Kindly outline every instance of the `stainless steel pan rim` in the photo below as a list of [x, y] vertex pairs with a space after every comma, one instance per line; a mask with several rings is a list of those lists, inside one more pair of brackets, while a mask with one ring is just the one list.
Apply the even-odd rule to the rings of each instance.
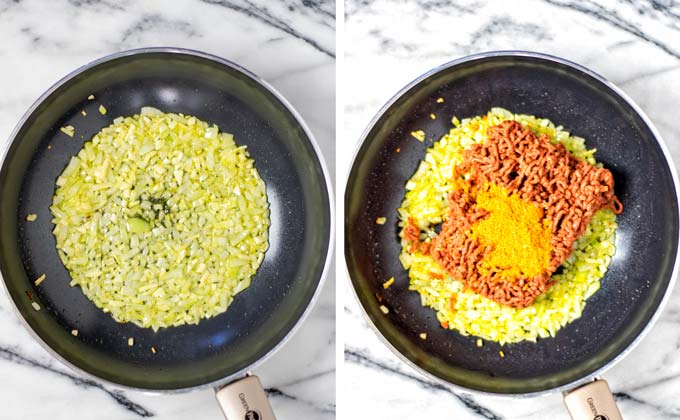
[[218, 56], [195, 50], [175, 47], [146, 47], [114, 53], [95, 60], [76, 69], [56, 82], [37, 99], [20, 119], [11, 134], [0, 159], [0, 167], [4, 166], [7, 154], [19, 131], [40, 104], [54, 92], [68, 81], [91, 68], [116, 59], [129, 56], [150, 53], [164, 53], [189, 55], [210, 60], [231, 68], [249, 77], [270, 92], [293, 116], [309, 139], [320, 164], [324, 177], [325, 185], [328, 192], [330, 209], [330, 233], [328, 250], [325, 256], [322, 274], [311, 299], [302, 315], [298, 319], [295, 324], [279, 343], [273, 347], [263, 356], [251, 364], [225, 378], [192, 387], [156, 390], [123, 385], [100, 378], [76, 366], [61, 356], [45, 343], [42, 339], [30, 326], [24, 318], [11, 297], [4, 281], [0, 282], [5, 293], [12, 306], [15, 313], [24, 327], [37, 342], [53, 357], [77, 373], [87, 378], [119, 389], [136, 391], [148, 394], [177, 394], [202, 389], [218, 387], [236, 379], [242, 377], [268, 359], [289, 341], [292, 336], [297, 332], [303, 322], [308, 316], [318, 299], [328, 274], [331, 257], [335, 243], [335, 211], [333, 189], [327, 166], [317, 142], [311, 131], [300, 115], [293, 107], [275, 88], [255, 74], [233, 62]]
[[[463, 63], [495, 57], [521, 57], [539, 59], [571, 67], [601, 82], [613, 91], [627, 103], [641, 118], [653, 134], [661, 149], [671, 173], [675, 190], [678, 207], [680, 207], [680, 184], [675, 166], [669, 151], [660, 134], [647, 115], [630, 97], [614, 84], [595, 72], [574, 62], [555, 56], [543, 53], [519, 50], [500, 50], [479, 53], [466, 56], [443, 64], [421, 75], [409, 83], [387, 101], [370, 122], [355, 147], [349, 168], [354, 167], [360, 151], [370, 132], [386, 112], [393, 106], [395, 102], [415, 86], [429, 77], [449, 68]], [[450, 390], [505, 399], [512, 398], [530, 398], [550, 395], [571, 390], [590, 381], [599, 376], [616, 364], [632, 351], [643, 339], [658, 319], [670, 296], [676, 282], [680, 265], [680, 247], [675, 256], [672, 274], [667, 288], [661, 301], [647, 324], [632, 342], [619, 354], [604, 365], [585, 377], [551, 389], [527, 393], [509, 394], [496, 393], [476, 390], [451, 383], [423, 369], [398, 351], [389, 341], [372, 321], [352, 284], [347, 264], [343, 265], [350, 287], [363, 316], [373, 331], [391, 352], [406, 364], [428, 379]], [[350, 169], [345, 176], [345, 186], [349, 180]]]

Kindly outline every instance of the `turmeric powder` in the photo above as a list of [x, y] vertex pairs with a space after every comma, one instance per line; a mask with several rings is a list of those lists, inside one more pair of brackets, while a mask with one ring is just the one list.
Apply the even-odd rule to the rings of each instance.
[[479, 241], [482, 248], [492, 248], [479, 263], [478, 269], [481, 275], [486, 276], [496, 273], [505, 279], [514, 279], [519, 277], [532, 278], [548, 271], [550, 263], [551, 233], [549, 221], [544, 218], [543, 210], [535, 204], [524, 200], [516, 194], [510, 195], [506, 188], [493, 184], [488, 184], [477, 193], [477, 207], [488, 211], [488, 216], [472, 225], [469, 236]]

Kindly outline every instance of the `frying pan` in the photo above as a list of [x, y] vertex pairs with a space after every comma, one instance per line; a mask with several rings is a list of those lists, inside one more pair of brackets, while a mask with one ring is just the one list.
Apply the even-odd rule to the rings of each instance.
[[[123, 387], [145, 390], [176, 391], [222, 385], [241, 377], [285, 342], [310, 309], [326, 273], [333, 226], [333, 216], [329, 178], [312, 135], [299, 116], [274, 89], [248, 71], [224, 59], [195, 51], [165, 48], [152, 48], [115, 53], [76, 70], [48, 90], [24, 115], [12, 135], [0, 171], [0, 220], [4, 221], [0, 233], [0, 271], [10, 298], [29, 331], [53, 356], [82, 374]], [[238, 294], [226, 312], [197, 324], [166, 328], [154, 332], [129, 323], [118, 323], [91, 303], [78, 287], [69, 287], [70, 276], [58, 257], [49, 207], [55, 191], [55, 180], [84, 143], [117, 117], [139, 113], [141, 106], [152, 106], [165, 111], [193, 115], [233, 134], [239, 145], [246, 145], [266, 185], [271, 210], [270, 245], [250, 287]], [[258, 412], [261, 419], [273, 418], [266, 400], [257, 408], [263, 392], [250, 388], [260, 383], [254, 377], [233, 384], [236, 396], [217, 395], [239, 419], [248, 411]], [[73, 139], [64, 136], [59, 129], [69, 124], [77, 129]], [[32, 281], [45, 272], [46, 280], [36, 288]], [[23, 219], [30, 212], [38, 215], [36, 222], [28, 223]], [[100, 103], [109, 111], [103, 116], [97, 111]], [[134, 346], [128, 346], [128, 337], [134, 337]], [[78, 329], [77, 337], [71, 336], [70, 330]], [[33, 310], [34, 301], [43, 309]], [[237, 397], [245, 391], [245, 402]]]
[[[345, 194], [345, 257], [353, 288], [367, 318], [386, 345], [412, 367], [444, 385], [485, 394], [536, 396], [551, 392], [578, 389], [584, 401], [601, 391], [608, 394], [605, 382], [590, 382], [629, 352], [656, 320], [674, 282], [678, 263], [678, 181], [670, 156], [654, 126], [638, 107], [623, 92], [597, 74], [575, 63], [539, 53], [511, 51], [485, 53], [450, 62], [419, 77], [394, 96], [370, 123], [357, 150], [347, 182]], [[616, 193], [624, 205], [616, 235], [616, 251], [599, 291], [588, 300], [581, 318], [562, 328], [555, 337], [502, 346], [488, 341], [479, 349], [475, 338], [440, 328], [433, 309], [421, 306], [419, 294], [408, 290], [409, 277], [399, 262], [400, 247], [397, 211], [404, 196], [406, 181], [412, 176], [429, 146], [451, 129], [451, 117], [465, 118], [483, 114], [496, 105], [513, 111], [547, 118], [586, 140], [587, 147], [597, 149], [596, 158], [614, 174]], [[409, 133], [420, 128], [428, 134], [424, 144], [414, 140]], [[376, 292], [390, 311], [386, 316], [380, 311]], [[591, 420], [595, 411], [605, 413], [596, 398], [596, 410], [586, 407]], [[381, 283], [393, 276], [397, 281], [385, 291]], [[388, 223], [379, 227], [374, 220], [385, 215]], [[615, 406], [606, 418], [617, 419]], [[422, 332], [428, 333], [425, 341], [418, 337]], [[506, 357], [498, 357], [502, 348]], [[432, 121], [431, 112], [439, 116]]]

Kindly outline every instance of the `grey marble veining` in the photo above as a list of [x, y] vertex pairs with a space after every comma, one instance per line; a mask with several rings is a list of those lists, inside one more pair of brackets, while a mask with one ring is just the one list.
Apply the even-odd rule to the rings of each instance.
[[[130, 0], [0, 0], [0, 149], [4, 149], [14, 125], [37, 97], [56, 81], [79, 66], [116, 51], [149, 46], [173, 46], [202, 50], [237, 62], [274, 85], [302, 115], [316, 137], [332, 174], [334, 169], [335, 101], [335, 2], [325, 0], [288, 0], [275, 2], [263, 0], [157, 0], [141, 2]], [[120, 390], [80, 376], [55, 360], [32, 339], [20, 323], [4, 293], [0, 293], [0, 419], [136, 419], [149, 417], [164, 419], [222, 419], [211, 389], [175, 395], [158, 395]], [[282, 419], [304, 418], [335, 419], [335, 277], [330, 275], [313, 311], [295, 335], [281, 350], [255, 370], [265, 384], [278, 417]]]
[[[606, 77], [627, 92], [650, 117], [663, 136], [676, 165], [680, 165], [680, 132], [676, 116], [680, 103], [680, 1], [579, 0], [523, 0], [513, 1], [481, 0], [408, 0], [396, 1], [374, 0], [346, 0], [344, 79], [352, 81], [345, 86], [344, 138], [355, 142], [378, 109], [404, 85], [431, 68], [468, 54], [492, 50], [515, 49], [531, 50], [557, 55], [585, 65]], [[420, 418], [555, 420], [569, 418], [559, 395], [528, 399], [494, 398], [452, 391], [429, 380], [408, 367], [389, 351], [368, 327], [349, 287], [345, 270], [339, 270], [344, 309], [345, 351], [343, 401], [353, 402], [341, 408], [347, 418], [413, 419]], [[675, 290], [660, 320], [635, 350], [604, 375], [612, 388], [626, 419], [680, 419], [680, 290]], [[338, 180], [345, 180], [353, 148], [338, 148]]]

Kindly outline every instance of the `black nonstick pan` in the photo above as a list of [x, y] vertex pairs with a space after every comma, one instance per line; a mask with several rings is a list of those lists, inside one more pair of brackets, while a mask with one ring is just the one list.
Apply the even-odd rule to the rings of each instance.
[[[559, 58], [529, 52], [495, 52], [472, 56], [443, 65], [417, 79], [396, 95], [371, 122], [356, 153], [345, 190], [345, 254], [352, 285], [369, 320], [388, 347], [417, 370], [449, 386], [489, 394], [534, 396], [556, 391], [566, 391], [588, 384], [576, 391], [585, 394], [584, 401], [602, 388], [602, 381], [587, 384], [621, 358], [635, 345], [656, 319], [676, 277], [678, 248], [678, 182], [669, 154], [650, 121], [628, 97], [602, 77], [578, 65]], [[399, 261], [398, 215], [396, 211], [404, 197], [406, 181], [413, 175], [428, 146], [451, 129], [451, 117], [465, 118], [484, 114], [494, 106], [550, 119], [586, 141], [588, 148], [597, 148], [596, 158], [614, 173], [616, 193], [626, 209], [618, 218], [615, 255], [599, 291], [589, 299], [581, 318], [561, 329], [556, 337], [502, 346], [490, 341], [477, 348], [476, 338], [440, 328], [433, 309], [421, 306], [419, 294], [408, 290], [409, 277]], [[424, 130], [428, 139], [422, 144], [408, 134], [415, 130]], [[380, 311], [376, 292], [391, 311], [386, 315]], [[386, 291], [381, 284], [394, 275], [396, 282]], [[387, 217], [386, 226], [377, 226], [374, 220], [382, 215]], [[418, 337], [426, 331], [427, 341]], [[610, 420], [617, 418], [614, 414], [607, 414]], [[502, 348], [506, 357], [498, 357]], [[432, 121], [431, 112], [439, 117]]]
[[[248, 71], [221, 58], [189, 50], [155, 48], [122, 52], [93, 62], [68, 75], [43, 95], [24, 116], [12, 135], [0, 172], [0, 271], [10, 297], [27, 328], [57, 358], [78, 371], [117, 385], [144, 390], [174, 391], [221, 385], [244, 376], [249, 369], [272, 353], [289, 337], [309, 310], [327, 270], [333, 227], [333, 214], [330, 181], [311, 133], [291, 106], [276, 91]], [[165, 111], [193, 115], [233, 134], [238, 144], [246, 146], [266, 184], [271, 210], [270, 247], [249, 288], [238, 294], [227, 312], [194, 325], [167, 328], [154, 332], [129, 323], [119, 324], [89, 301], [78, 287], [69, 287], [70, 276], [57, 255], [49, 208], [55, 191], [55, 180], [70, 160], [91, 137], [118, 117], [139, 113], [142, 106], [152, 106]], [[61, 134], [60, 127], [74, 125], [77, 134], [72, 139]], [[43, 272], [48, 278], [37, 287], [32, 282]], [[37, 213], [37, 221], [30, 223], [23, 220], [26, 214]], [[252, 402], [245, 404], [237, 398], [238, 407], [254, 409]], [[97, 112], [100, 103], [108, 110], [105, 116]], [[134, 337], [134, 346], [128, 346], [128, 337]], [[32, 305], [35, 301], [42, 308], [37, 312]], [[70, 332], [75, 328], [79, 332], [76, 338]], [[259, 418], [271, 418], [262, 411]]]

